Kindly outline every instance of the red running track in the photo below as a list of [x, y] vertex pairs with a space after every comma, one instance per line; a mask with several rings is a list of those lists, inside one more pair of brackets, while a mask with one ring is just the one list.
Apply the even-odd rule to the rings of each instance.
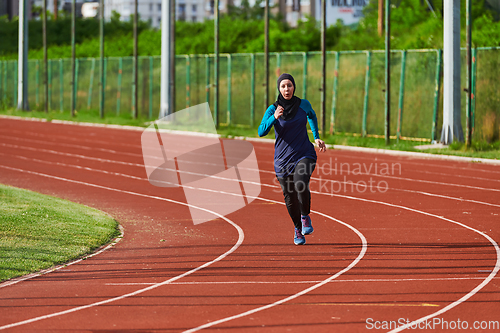
[[254, 141], [262, 185], [260, 196], [245, 208], [207, 223], [193, 225], [182, 189], [152, 187], [146, 179], [140, 141], [141, 131], [6, 119], [0, 120], [0, 182], [63, 198], [97, 208], [114, 216], [124, 228], [124, 238], [113, 247], [93, 257], [50, 273], [16, 283], [0, 285], [0, 330], [16, 332], [49, 331], [83, 331], [178, 332], [192, 330], [238, 332], [328, 332], [401, 331], [410, 322], [428, 331], [455, 331], [458, 325], [481, 331], [499, 331], [500, 307], [500, 249], [500, 168], [494, 165], [401, 157], [337, 150], [320, 155], [311, 185], [314, 233], [308, 237], [306, 246], [293, 246], [293, 225], [288, 216], [272, 168], [273, 144]]

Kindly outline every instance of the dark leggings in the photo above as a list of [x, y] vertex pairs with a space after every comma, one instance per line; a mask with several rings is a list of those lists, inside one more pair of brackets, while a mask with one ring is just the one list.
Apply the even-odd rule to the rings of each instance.
[[297, 227], [300, 231], [302, 227], [301, 220], [301, 215], [309, 215], [310, 211], [310, 203], [311, 199], [309, 186], [310, 178], [315, 168], [316, 162], [315, 160], [308, 158], [304, 158], [298, 162], [293, 173], [285, 177], [277, 177], [282, 189], [287, 209], [296, 229]]

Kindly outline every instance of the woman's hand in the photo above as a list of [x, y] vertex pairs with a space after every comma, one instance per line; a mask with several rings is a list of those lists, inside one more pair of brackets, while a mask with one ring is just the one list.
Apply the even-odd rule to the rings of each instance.
[[319, 139], [316, 139], [315, 142], [319, 148], [320, 152], [325, 152], [327, 148], [326, 149], [326, 145], [323, 140]]
[[284, 108], [280, 105], [279, 104], [274, 114], [274, 118], [277, 119], [282, 115], [283, 115]]

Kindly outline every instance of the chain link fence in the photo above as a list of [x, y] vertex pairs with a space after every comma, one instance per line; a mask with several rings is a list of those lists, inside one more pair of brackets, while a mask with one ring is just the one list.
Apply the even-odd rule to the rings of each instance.
[[[326, 120], [326, 130], [330, 132], [356, 133], [362, 135], [383, 135], [385, 118], [385, 67], [383, 51], [357, 51], [331, 52], [327, 53]], [[400, 136], [433, 140], [438, 139], [442, 122], [442, 52], [438, 50], [413, 50], [403, 51], [393, 50], [391, 58], [391, 133]], [[220, 124], [232, 126], [257, 127], [267, 107], [265, 103], [265, 90], [264, 53], [251, 54], [221, 54], [219, 61], [220, 72], [218, 113]], [[473, 139], [490, 141], [498, 138], [500, 115], [500, 95], [497, 90], [500, 76], [500, 48], [473, 48]], [[276, 77], [285, 72], [292, 74], [296, 82], [296, 96], [309, 99], [321, 122], [321, 52], [286, 52], [270, 54], [270, 66], [268, 94], [270, 104], [277, 98]], [[208, 101], [214, 113], [214, 55], [182, 55], [176, 57], [175, 111]], [[104, 62], [105, 99], [104, 103], [105, 115], [132, 113], [133, 97], [133, 59], [129, 57], [117, 58], [106, 58]], [[158, 117], [160, 97], [160, 57], [139, 57], [138, 68], [138, 104], [140, 117], [153, 119]], [[99, 109], [99, 60], [94, 58], [78, 58], [76, 62], [76, 108], [78, 112]], [[71, 108], [71, 59], [50, 59], [48, 63], [48, 104], [50, 110], [65, 111]], [[0, 61], [0, 106], [7, 108], [15, 107], [17, 99], [17, 61]], [[43, 95], [44, 88], [42, 76], [43, 64], [41, 60], [29, 60], [29, 103], [32, 110], [43, 110], [44, 104]], [[465, 50], [462, 54], [462, 88], [466, 87]], [[462, 103], [462, 127], [466, 127], [465, 102], [466, 95], [464, 91]]]

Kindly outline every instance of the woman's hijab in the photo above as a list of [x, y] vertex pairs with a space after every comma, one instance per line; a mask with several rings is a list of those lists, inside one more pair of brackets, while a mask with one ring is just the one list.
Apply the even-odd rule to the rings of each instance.
[[284, 73], [280, 75], [277, 81], [278, 91], [280, 86], [281, 81], [288, 79], [293, 83], [294, 91], [291, 99], [288, 100], [284, 98], [280, 91], [276, 101], [273, 105], [277, 108], [279, 104], [284, 108], [283, 115], [280, 117], [284, 120], [289, 120], [293, 118], [297, 112], [301, 103], [301, 99], [295, 96], [295, 92], [296, 88], [294, 78], [289, 73]]

